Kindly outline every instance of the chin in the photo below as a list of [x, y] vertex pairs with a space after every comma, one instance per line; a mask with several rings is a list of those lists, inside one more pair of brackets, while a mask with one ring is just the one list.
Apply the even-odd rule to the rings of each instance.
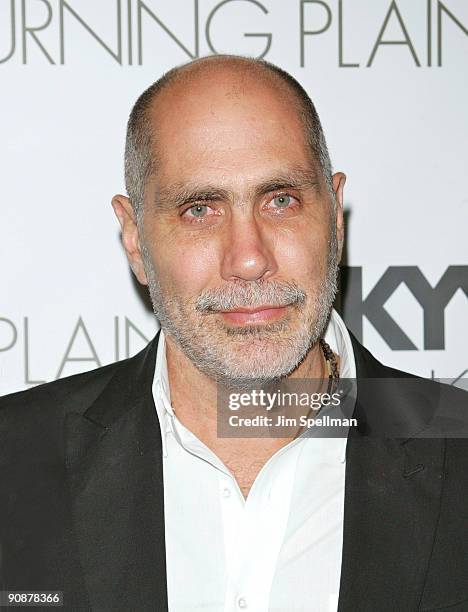
[[254, 346], [250, 346], [243, 350], [232, 350], [228, 355], [220, 355], [216, 376], [219, 382], [235, 384], [255, 384], [260, 383], [264, 384], [278, 380], [287, 376], [296, 369], [307, 351], [304, 347], [297, 347], [293, 350], [285, 351], [285, 347], [280, 347], [273, 341], [262, 341]]

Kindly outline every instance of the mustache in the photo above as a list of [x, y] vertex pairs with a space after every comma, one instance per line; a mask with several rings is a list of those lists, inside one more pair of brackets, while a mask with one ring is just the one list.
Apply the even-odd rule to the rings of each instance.
[[224, 288], [204, 291], [196, 300], [195, 308], [199, 313], [215, 312], [240, 308], [255, 308], [266, 304], [278, 306], [297, 305], [304, 303], [307, 296], [306, 292], [293, 281], [277, 281], [273, 282], [257, 281], [248, 281], [229, 285]]

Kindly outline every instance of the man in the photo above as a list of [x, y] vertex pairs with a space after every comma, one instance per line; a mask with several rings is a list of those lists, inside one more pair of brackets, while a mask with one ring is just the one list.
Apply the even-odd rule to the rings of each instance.
[[[67, 610], [311, 610], [370, 611], [468, 610], [467, 446], [465, 440], [440, 435], [434, 424], [442, 402], [450, 408], [441, 418], [452, 434], [462, 413], [454, 408], [466, 400], [461, 392], [418, 379], [417, 392], [402, 392], [405, 373], [382, 366], [352, 335], [332, 307], [344, 237], [343, 198], [345, 174], [333, 173], [319, 118], [306, 93], [290, 75], [265, 62], [230, 55], [199, 59], [169, 72], [139, 97], [128, 122], [125, 168], [128, 196], [116, 195], [112, 202], [129, 262], [138, 280], [147, 286], [162, 329], [142, 352], [130, 359], [3, 398], [0, 405], [2, 507], [1, 514], [2, 589], [9, 590], [62, 591]], [[287, 380], [317, 379], [324, 382], [358, 377], [357, 426], [350, 429], [348, 438], [293, 435], [286, 437], [217, 437], [217, 392]], [[366, 378], [381, 381], [366, 391]]]

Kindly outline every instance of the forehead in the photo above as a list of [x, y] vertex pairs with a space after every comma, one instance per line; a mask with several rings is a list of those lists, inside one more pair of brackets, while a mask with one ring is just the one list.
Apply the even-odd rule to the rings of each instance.
[[228, 181], [236, 177], [245, 181], [257, 174], [266, 175], [270, 166], [310, 165], [310, 151], [308, 146], [303, 122], [298, 110], [298, 104], [288, 85], [276, 77], [236, 70], [217, 69], [178, 79], [159, 93], [151, 108], [150, 118], [155, 136], [153, 153], [157, 161], [158, 181], [172, 181], [177, 177], [178, 181], [207, 178]]

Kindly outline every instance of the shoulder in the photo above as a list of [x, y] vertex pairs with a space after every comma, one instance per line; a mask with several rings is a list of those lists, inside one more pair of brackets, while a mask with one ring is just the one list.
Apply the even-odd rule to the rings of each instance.
[[66, 377], [25, 390], [13, 393], [0, 397], [0, 452], [4, 457], [8, 455], [9, 451], [17, 455], [22, 452], [30, 452], [33, 446], [46, 450], [48, 443], [53, 447], [60, 445], [67, 416], [71, 413], [83, 414], [107, 393], [112, 393], [104, 400], [116, 407], [119, 402], [124, 402], [128, 389], [150, 384], [157, 346], [158, 333], [140, 352], [134, 356], [85, 372]]
[[33, 415], [35, 411], [39, 409], [48, 413], [58, 411], [62, 412], [76, 409], [84, 404], [93, 400], [99, 393], [118, 369], [126, 360], [124, 360], [81, 373], [65, 377], [24, 390], [16, 392], [0, 397], [0, 422], [11, 419], [20, 419]]
[[356, 363], [357, 379], [363, 379], [372, 378], [391, 379], [401, 383], [403, 379], [410, 381], [422, 388], [436, 392], [442, 393], [444, 397], [463, 398], [468, 397], [467, 392], [463, 389], [437, 379], [430, 379], [396, 368], [384, 364], [377, 359], [355, 336], [348, 328], [349, 334], [352, 342], [353, 350]]
[[381, 364], [384, 378], [393, 379], [396, 385], [405, 385], [405, 388], [418, 393], [421, 400], [430, 400], [432, 404], [436, 404], [439, 410], [443, 409], [447, 410], [451, 405], [460, 407], [468, 412], [468, 392], [463, 388], [456, 386], [447, 380], [437, 379], [430, 379], [410, 373], [406, 371]]
[[401, 434], [412, 433], [425, 438], [459, 438], [465, 445], [468, 441], [468, 391], [443, 381], [424, 378], [397, 368], [385, 365], [375, 358], [370, 351], [359, 342], [354, 335], [350, 332], [356, 364], [358, 396], [362, 397], [362, 404], [366, 406], [366, 420], [372, 423], [377, 431], [386, 431], [391, 422], [391, 432], [395, 427]]
[[13, 393], [0, 397], [0, 466], [4, 467], [9, 465], [11, 470], [15, 471], [15, 466], [22, 464], [35, 465], [58, 465], [57, 461], [61, 464], [66, 419], [70, 413], [84, 414], [109, 388], [122, 388], [134, 377], [135, 370], [141, 365], [151, 343], [135, 356], [85, 372], [66, 377], [25, 390]]
[[0, 397], [0, 479], [12, 495], [23, 495], [22, 488], [26, 482], [28, 491], [38, 484], [39, 490], [34, 489], [40, 498], [46, 490], [54, 491], [63, 478], [66, 466], [67, 444], [79, 429], [74, 429], [76, 423], [83, 419], [77, 418], [96, 407], [104, 407], [113, 414], [129, 404], [126, 400], [130, 389], [140, 388], [143, 381], [145, 387], [152, 384], [152, 360], [156, 343], [151, 341], [144, 349], [132, 357], [82, 373], [66, 377], [22, 391]]

